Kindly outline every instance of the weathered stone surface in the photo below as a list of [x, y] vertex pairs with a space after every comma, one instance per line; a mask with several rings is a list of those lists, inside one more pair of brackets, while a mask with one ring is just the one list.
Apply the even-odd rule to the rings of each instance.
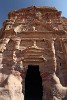
[[16, 76], [16, 72], [14, 73], [13, 71], [14, 74], [9, 75], [8, 80], [8, 88], [11, 100], [24, 100], [24, 96], [22, 92], [22, 83], [21, 85], [22, 80], [20, 76], [19, 78], [17, 74]]
[[[17, 66], [21, 67], [21, 72], [22, 70], [23, 74], [22, 80], [23, 78], [22, 86], [22, 90], [24, 94], [25, 92], [25, 78], [28, 67], [28, 65], [32, 64], [33, 65], [39, 65], [39, 69], [41, 77], [42, 77], [43, 95], [43, 100], [63, 100], [61, 97], [61, 99], [57, 98], [58, 97], [54, 94], [53, 96], [53, 91], [50, 85], [52, 83], [54, 85], [52, 80], [49, 80], [51, 74], [55, 73], [58, 77], [60, 82], [61, 82], [62, 86], [67, 86], [67, 18], [61, 17], [61, 12], [56, 9], [57, 8], [51, 7], [37, 7], [33, 6], [31, 7], [25, 8], [15, 11], [10, 12], [8, 15], [8, 18], [5, 22], [4, 20], [3, 26], [0, 30], [0, 75], [0, 86], [4, 86], [7, 84], [5, 80], [6, 80], [8, 76], [10, 77], [12, 67], [17, 67]], [[7, 100], [9, 100], [9, 95], [8, 98]], [[5, 100], [4, 98], [1, 100]], [[49, 96], [50, 98], [50, 99], [48, 98]], [[10, 78], [10, 80], [9, 83], [11, 80]], [[14, 100], [16, 99], [11, 99]], [[52, 82], [50, 83], [50, 81]], [[63, 99], [65, 100], [67, 99]], [[61, 89], [62, 91], [62, 88]]]
[[9, 91], [4, 88], [1, 88], [0, 86], [0, 100], [11, 100], [10, 97]]

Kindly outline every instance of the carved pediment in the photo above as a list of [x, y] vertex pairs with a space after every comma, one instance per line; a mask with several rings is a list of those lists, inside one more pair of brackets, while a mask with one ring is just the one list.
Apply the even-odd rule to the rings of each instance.
[[37, 61], [42, 60], [40, 61], [45, 61], [47, 60], [43, 57], [44, 49], [39, 48], [35, 48], [34, 46], [32, 47], [27, 48], [24, 50], [19, 52], [21, 52], [20, 58], [23, 60], [32, 61]]
[[44, 49], [43, 48], [39, 48], [34, 46], [30, 47], [29, 47], [22, 51], [24, 53], [28, 53], [26, 52], [30, 53], [29, 52], [33, 53], [44, 52]]

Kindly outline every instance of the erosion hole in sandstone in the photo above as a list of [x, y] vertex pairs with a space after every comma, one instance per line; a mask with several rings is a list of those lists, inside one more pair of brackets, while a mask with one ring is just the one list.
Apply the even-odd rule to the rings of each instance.
[[40, 75], [39, 68], [39, 66], [37, 65], [28, 65], [28, 69], [26, 74], [25, 83], [25, 99], [23, 100], [42, 100], [43, 90], [42, 83], [42, 79]]

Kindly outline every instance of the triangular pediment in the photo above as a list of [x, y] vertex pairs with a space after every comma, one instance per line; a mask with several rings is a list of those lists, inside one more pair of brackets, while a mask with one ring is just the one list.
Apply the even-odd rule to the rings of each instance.
[[26, 53], [29, 52], [41, 52], [42, 51], [43, 53], [44, 49], [42, 48], [40, 48], [36, 46], [37, 47], [33, 46], [31, 47], [29, 47], [23, 50], [22, 52]]

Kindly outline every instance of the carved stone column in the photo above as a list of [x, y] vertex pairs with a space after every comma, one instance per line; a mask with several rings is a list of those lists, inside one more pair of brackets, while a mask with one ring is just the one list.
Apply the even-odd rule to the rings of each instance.
[[51, 46], [53, 54], [53, 58], [54, 64], [53, 65], [55, 66], [53, 66], [56, 72], [57, 60], [56, 62], [55, 50], [54, 44], [54, 40], [51, 41]]

